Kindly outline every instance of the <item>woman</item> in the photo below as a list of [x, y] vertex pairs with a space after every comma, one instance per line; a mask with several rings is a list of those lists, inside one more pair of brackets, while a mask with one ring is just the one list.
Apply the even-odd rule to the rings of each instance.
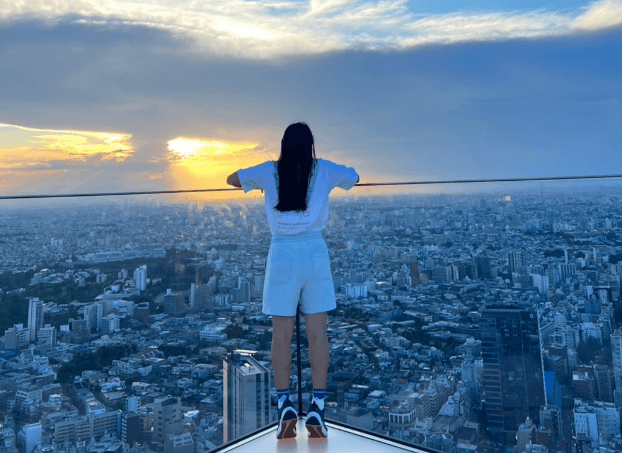
[[348, 190], [360, 179], [354, 169], [322, 159], [316, 159], [313, 135], [305, 122], [288, 125], [281, 142], [281, 155], [277, 162], [271, 161], [238, 171], [228, 177], [228, 184], [243, 188], [245, 193], [257, 188], [265, 192], [267, 218], [273, 236], [268, 253], [263, 294], [263, 313], [272, 316], [273, 335], [272, 340], [272, 361], [279, 404], [277, 439], [295, 437], [298, 414], [289, 399], [289, 387], [291, 360], [291, 344], [296, 311], [299, 300], [305, 317], [313, 384], [313, 397], [305, 423], [311, 437], [328, 437], [324, 419], [324, 400], [329, 360], [329, 348], [326, 330], [328, 311], [336, 308], [336, 304], [327, 246], [321, 233], [328, 220], [330, 191], [336, 187]]

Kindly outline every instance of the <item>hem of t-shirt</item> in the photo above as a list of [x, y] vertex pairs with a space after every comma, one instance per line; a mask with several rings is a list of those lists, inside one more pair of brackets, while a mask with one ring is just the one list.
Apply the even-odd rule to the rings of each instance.
[[356, 182], [352, 182], [351, 185], [349, 182], [345, 187], [343, 186], [336, 186], [341, 188], [347, 191], [349, 190], [356, 185]]

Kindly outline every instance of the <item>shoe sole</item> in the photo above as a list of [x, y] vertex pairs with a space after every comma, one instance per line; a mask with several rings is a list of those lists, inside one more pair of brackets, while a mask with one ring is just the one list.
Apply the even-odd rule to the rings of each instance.
[[277, 435], [277, 439], [283, 439], [296, 437], [296, 432], [297, 418], [292, 420], [288, 420], [281, 422], [280, 428], [281, 430], [279, 435]]
[[310, 438], [325, 438], [328, 436], [324, 434], [321, 427], [317, 425], [306, 425], [308, 432]]
[[313, 411], [313, 415], [309, 416], [309, 414], [305, 425], [308, 431], [309, 438], [327, 438], [327, 430], [323, 422], [318, 421], [319, 416]]

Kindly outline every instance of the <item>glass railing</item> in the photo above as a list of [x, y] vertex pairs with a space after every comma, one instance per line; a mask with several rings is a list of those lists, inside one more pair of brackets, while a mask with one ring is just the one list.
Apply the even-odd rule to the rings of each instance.
[[[330, 359], [324, 414], [336, 434], [338, 426], [426, 451], [461, 453], [481, 451], [556, 452], [621, 450], [620, 424], [622, 360], [620, 277], [622, 269], [622, 208], [619, 179], [375, 187], [361, 185], [346, 193], [337, 188], [331, 195], [330, 220], [322, 233], [328, 247], [337, 308], [327, 313]], [[261, 192], [239, 193], [237, 200], [214, 200], [207, 194], [171, 194], [0, 201], [0, 304], [2, 308], [0, 358], [0, 434], [7, 444], [40, 451], [120, 450], [127, 447], [156, 451], [199, 452], [221, 450], [264, 429], [276, 441], [277, 403], [271, 353], [271, 318], [261, 312], [267, 252], [272, 238]], [[298, 312], [292, 346], [290, 398], [304, 423], [313, 389], [304, 313]], [[308, 435], [300, 423], [297, 437]]]

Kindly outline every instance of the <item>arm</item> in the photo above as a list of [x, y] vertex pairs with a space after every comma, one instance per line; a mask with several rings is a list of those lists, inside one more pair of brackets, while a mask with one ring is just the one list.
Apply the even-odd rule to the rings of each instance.
[[242, 187], [240, 182], [239, 177], [236, 170], [236, 172], [228, 176], [227, 180], [227, 184], [240, 188]]

